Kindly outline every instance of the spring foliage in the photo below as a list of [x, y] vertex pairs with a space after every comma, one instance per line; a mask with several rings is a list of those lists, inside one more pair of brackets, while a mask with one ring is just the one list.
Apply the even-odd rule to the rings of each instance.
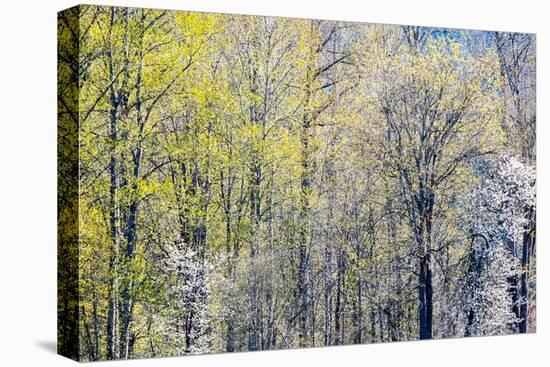
[[292, 19], [94, 6], [81, 6], [59, 13], [59, 63], [60, 249], [59, 351], [80, 361], [271, 349], [527, 332], [535, 331], [535, 250], [534, 38], [527, 35]]

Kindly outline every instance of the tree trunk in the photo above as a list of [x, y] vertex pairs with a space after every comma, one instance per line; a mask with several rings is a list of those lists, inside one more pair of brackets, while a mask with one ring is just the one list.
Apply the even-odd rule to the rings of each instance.
[[[118, 211], [119, 213], [117, 193], [119, 184], [117, 165], [118, 165], [117, 141], [118, 139], [118, 111], [119, 99], [113, 85], [110, 92], [110, 138], [112, 146], [110, 156], [109, 168], [110, 182], [110, 194], [109, 213], [111, 244], [111, 248], [109, 268], [109, 293], [108, 310], [107, 333], [107, 358], [112, 360], [118, 358], [118, 328], [117, 330], [118, 316], [117, 312], [118, 306], [118, 280], [119, 250]], [[111, 84], [114, 80], [114, 67], [112, 57], [110, 53], [109, 74], [110, 72]], [[114, 23], [115, 8], [111, 9], [111, 29]]]
[[526, 333], [528, 329], [529, 303], [529, 287], [528, 280], [529, 282], [530, 259], [531, 255], [529, 251], [533, 248], [535, 239], [533, 234], [534, 232], [534, 210], [530, 209], [528, 212], [527, 216], [529, 220], [524, 229], [522, 246], [521, 267], [522, 270], [520, 278], [520, 282], [519, 297], [520, 301], [519, 312], [519, 318], [518, 331], [521, 333]]
[[310, 173], [311, 169], [309, 139], [310, 130], [311, 124], [309, 112], [310, 105], [310, 77], [311, 71], [309, 66], [306, 75], [306, 95], [304, 105], [304, 110], [302, 119], [301, 138], [302, 161], [301, 159], [302, 170], [300, 184], [300, 200], [299, 223], [298, 256], [299, 260], [298, 271], [298, 282], [297, 286], [299, 307], [298, 311], [299, 319], [299, 347], [305, 347], [308, 333], [307, 330], [307, 321], [309, 312], [308, 297], [308, 281], [307, 277], [308, 267], [309, 216], [310, 212], [310, 204], [311, 182]]
[[332, 286], [333, 288], [332, 279], [332, 249], [331, 245], [328, 241], [325, 245], [324, 256], [324, 301], [324, 345], [328, 346], [332, 344]]
[[[141, 169], [144, 150], [142, 144], [145, 126], [146, 121], [142, 115], [142, 109], [141, 86], [143, 62], [143, 51], [140, 49], [138, 53], [138, 66], [136, 82], [136, 100], [135, 104], [136, 112], [136, 122], [139, 128], [139, 134], [137, 144], [135, 148], [132, 152], [134, 166], [132, 174], [133, 174], [132, 191], [133, 199], [129, 206], [126, 233], [126, 247], [124, 265], [124, 283], [122, 292], [121, 311], [120, 334], [120, 348], [121, 358], [129, 359], [130, 353], [130, 324], [132, 320], [133, 300], [133, 293], [134, 281], [133, 276], [134, 260], [136, 251], [137, 231], [137, 224], [139, 212], [138, 183], [141, 176]], [[142, 8], [142, 15], [141, 24], [143, 27], [144, 17], [144, 12]], [[143, 30], [141, 36], [143, 41]]]
[[422, 199], [424, 195], [428, 198], [426, 203], [422, 202], [419, 205], [419, 213], [423, 216], [420, 223], [421, 227], [419, 231], [419, 247], [421, 252], [419, 264], [419, 285], [418, 289], [419, 305], [419, 335], [420, 339], [432, 339], [433, 295], [433, 282], [431, 258], [432, 215], [433, 211], [434, 199], [433, 193], [419, 195]]
[[356, 301], [355, 320], [355, 331], [354, 344], [361, 344], [363, 341], [363, 316], [362, 301], [363, 297], [362, 290], [362, 282], [360, 274], [356, 274], [357, 279], [356, 286], [357, 297]]
[[430, 255], [426, 254], [420, 261], [418, 294], [419, 298], [419, 335], [420, 339], [432, 339], [432, 314], [433, 310], [432, 297], [433, 292], [432, 289], [432, 273], [430, 261]]
[[343, 330], [343, 306], [344, 302], [343, 298], [344, 286], [344, 260], [342, 250], [339, 249], [337, 257], [337, 280], [336, 295], [334, 315], [335, 330], [334, 335], [334, 345], [341, 345], [343, 342], [342, 336]]

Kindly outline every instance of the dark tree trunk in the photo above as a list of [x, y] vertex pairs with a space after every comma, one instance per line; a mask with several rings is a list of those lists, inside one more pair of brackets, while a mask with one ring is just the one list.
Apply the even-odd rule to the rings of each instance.
[[[109, 299], [107, 329], [107, 359], [118, 359], [118, 339], [117, 324], [118, 275], [119, 256], [118, 209], [117, 193], [119, 184], [117, 165], [117, 159], [118, 155], [117, 150], [118, 131], [117, 130], [119, 97], [118, 99], [114, 87], [111, 87], [110, 98], [110, 137], [112, 148], [110, 155], [109, 169], [110, 181], [110, 204], [109, 213], [111, 244], [111, 249], [109, 269], [110, 278], [109, 281]], [[112, 82], [114, 79], [114, 67], [112, 59], [112, 54], [109, 69], [110, 76]], [[115, 8], [111, 9], [111, 29], [114, 24]]]
[[334, 341], [334, 345], [339, 345], [343, 343], [342, 337], [343, 327], [343, 304], [344, 278], [344, 260], [343, 255], [341, 249], [337, 256], [337, 280], [336, 295], [334, 315], [335, 330]]
[[356, 274], [357, 280], [356, 287], [357, 297], [356, 301], [355, 320], [355, 331], [354, 344], [361, 344], [363, 341], [363, 318], [362, 301], [363, 297], [362, 290], [362, 282], [359, 274]]
[[99, 354], [99, 325], [100, 321], [98, 315], [98, 300], [96, 292], [94, 290], [93, 295], [93, 319], [94, 341], [94, 354], [96, 358], [97, 359], [101, 359], [100, 355]]
[[[250, 261], [254, 263], [259, 251], [259, 243], [261, 215], [261, 190], [262, 172], [257, 157], [254, 157], [254, 162], [251, 174], [250, 205], [251, 236], [252, 240], [250, 246]], [[259, 286], [259, 275], [254, 264], [250, 282], [250, 309], [251, 315], [249, 327], [248, 344], [248, 350], [254, 351], [261, 348], [260, 341], [261, 315], [261, 304]]]
[[310, 135], [311, 122], [309, 113], [307, 112], [310, 102], [310, 77], [311, 71], [309, 67], [306, 76], [306, 95], [304, 104], [305, 110], [302, 117], [301, 138], [302, 161], [301, 159], [302, 171], [300, 185], [300, 202], [299, 225], [298, 256], [299, 260], [298, 271], [298, 279], [297, 290], [298, 294], [299, 334], [299, 347], [305, 347], [308, 335], [307, 328], [307, 321], [309, 312], [308, 295], [308, 281], [307, 277], [308, 267], [308, 251], [310, 203], [309, 197], [311, 192], [311, 179], [310, 175], [311, 171], [310, 152]]
[[423, 259], [420, 260], [419, 279], [419, 291], [418, 289], [419, 297], [419, 335], [420, 339], [432, 339], [432, 322], [433, 306], [432, 299], [433, 295], [432, 284], [432, 273], [430, 261], [430, 255], [426, 254]]
[[[422, 254], [419, 263], [419, 284], [418, 288], [419, 306], [419, 335], [420, 339], [432, 339], [433, 298], [433, 280], [431, 258], [432, 217], [434, 201], [434, 195], [430, 193], [420, 193], [421, 201], [418, 207], [418, 211], [422, 217], [420, 223], [421, 227], [418, 234], [420, 254]], [[425, 201], [422, 199], [424, 196], [428, 199]]]
[[529, 209], [527, 216], [529, 220], [524, 229], [522, 247], [521, 264], [522, 272], [520, 277], [519, 294], [520, 301], [519, 310], [519, 316], [518, 331], [521, 333], [526, 333], [528, 329], [529, 303], [529, 283], [528, 285], [530, 266], [531, 250], [534, 246], [535, 237], [534, 236], [534, 224], [535, 226], [534, 209]]
[[324, 259], [324, 304], [324, 345], [328, 346], [332, 344], [332, 290], [333, 286], [332, 277], [332, 248], [330, 243], [325, 244]]

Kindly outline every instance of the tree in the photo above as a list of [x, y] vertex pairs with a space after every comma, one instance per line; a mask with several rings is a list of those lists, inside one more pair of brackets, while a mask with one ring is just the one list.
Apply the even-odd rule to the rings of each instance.
[[536, 100], [534, 92], [536, 88], [536, 76], [535, 61], [536, 57], [535, 46], [535, 36], [531, 34], [507, 33], [494, 32], [494, 41], [500, 65], [500, 71], [504, 80], [503, 89], [506, 100], [505, 116], [502, 123], [508, 135], [509, 143], [517, 154], [529, 164], [533, 164], [535, 160], [536, 125]]
[[[399, 182], [401, 194], [415, 247], [410, 254], [418, 259], [418, 295], [419, 339], [432, 339], [433, 309], [433, 258], [439, 250], [434, 237], [434, 220], [448, 190], [449, 184], [462, 173], [468, 161], [478, 156], [492, 152], [494, 134], [490, 129], [495, 127], [499, 112], [496, 90], [498, 86], [495, 63], [490, 54], [483, 61], [462, 53], [459, 44], [450, 40], [431, 39], [422, 49], [415, 41], [415, 49], [386, 47], [376, 38], [371, 53], [373, 60], [368, 66], [369, 78], [376, 81], [371, 87], [370, 103], [373, 107], [369, 115], [385, 126], [385, 130], [379, 132], [379, 157], [388, 164], [390, 176]], [[373, 37], [388, 37], [383, 32]]]
[[[483, 180], [472, 193], [467, 210], [480, 214], [470, 216], [471, 247], [469, 253], [468, 268], [465, 273], [463, 282], [464, 292], [459, 294], [467, 300], [466, 305], [467, 320], [465, 332], [467, 336], [474, 335], [488, 335], [498, 333], [506, 333], [516, 330], [523, 332], [527, 331], [529, 297], [528, 290], [523, 287], [522, 282], [518, 284], [519, 279], [528, 279], [529, 270], [528, 255], [522, 253], [524, 242], [531, 225], [530, 213], [535, 204], [535, 174], [533, 169], [513, 156], [504, 156], [498, 163], [496, 172], [489, 171], [488, 177]], [[529, 243], [529, 250], [533, 249]]]

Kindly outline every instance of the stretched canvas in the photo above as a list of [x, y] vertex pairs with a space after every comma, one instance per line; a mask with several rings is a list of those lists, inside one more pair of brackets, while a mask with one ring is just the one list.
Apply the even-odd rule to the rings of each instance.
[[535, 35], [530, 34], [207, 13], [90, 5], [80, 5], [58, 13], [58, 352], [79, 361], [87, 361], [297, 348], [535, 332], [536, 324]]

